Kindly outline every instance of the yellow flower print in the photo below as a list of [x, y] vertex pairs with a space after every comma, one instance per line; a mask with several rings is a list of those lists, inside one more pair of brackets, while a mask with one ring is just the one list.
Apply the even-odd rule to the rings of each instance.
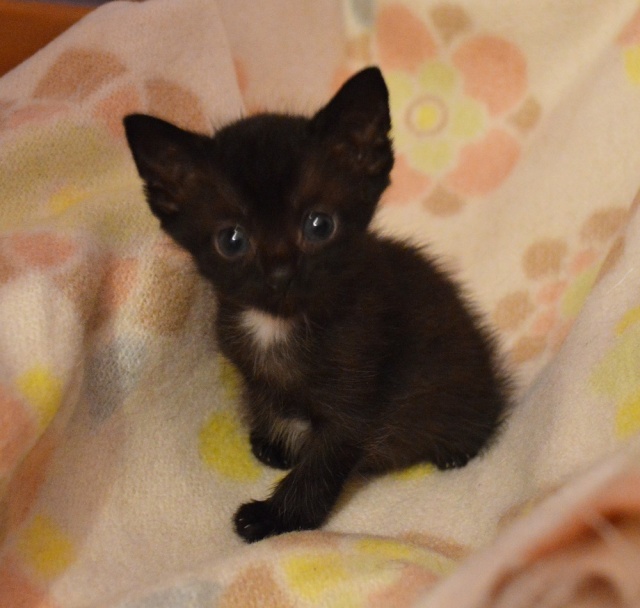
[[623, 29], [618, 38], [618, 42], [622, 47], [622, 55], [624, 70], [628, 81], [633, 85], [640, 85], [640, 10], [638, 10]]
[[623, 54], [625, 71], [630, 82], [635, 85], [640, 85], [640, 45], [633, 46], [624, 50]]
[[627, 311], [621, 318], [615, 328], [616, 341], [613, 347], [605, 355], [595, 368], [590, 379], [591, 385], [595, 392], [615, 401], [616, 410], [614, 424], [616, 436], [620, 439], [626, 439], [640, 432], [640, 307], [636, 307]]
[[198, 440], [200, 457], [206, 467], [215, 471], [222, 476], [233, 481], [246, 482], [255, 481], [261, 477], [262, 471], [256, 460], [252, 456], [247, 435], [235, 414], [229, 411], [220, 411], [211, 415], [200, 430]]
[[46, 579], [52, 579], [64, 572], [76, 559], [76, 550], [68, 535], [49, 517], [44, 515], [36, 515], [30, 524], [22, 531], [18, 544], [19, 551], [23, 559], [37, 572]]
[[51, 421], [61, 405], [63, 394], [63, 383], [47, 366], [35, 365], [17, 378], [17, 385], [20, 392], [35, 412], [41, 429], [45, 429]]
[[440, 61], [434, 60], [425, 63], [415, 78], [405, 71], [391, 71], [386, 75], [390, 93], [391, 112], [394, 117], [393, 136], [397, 146], [406, 153], [409, 162], [414, 168], [432, 175], [442, 174], [454, 161], [460, 148], [467, 142], [482, 133], [485, 125], [485, 115], [481, 104], [463, 94], [459, 74], [452, 66]]

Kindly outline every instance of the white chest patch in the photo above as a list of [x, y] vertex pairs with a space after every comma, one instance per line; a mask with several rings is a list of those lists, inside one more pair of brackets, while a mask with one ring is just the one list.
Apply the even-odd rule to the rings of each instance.
[[248, 333], [258, 347], [265, 350], [275, 345], [284, 343], [288, 340], [293, 329], [294, 322], [290, 320], [280, 318], [256, 309], [248, 309], [242, 313], [241, 317], [240, 324]]

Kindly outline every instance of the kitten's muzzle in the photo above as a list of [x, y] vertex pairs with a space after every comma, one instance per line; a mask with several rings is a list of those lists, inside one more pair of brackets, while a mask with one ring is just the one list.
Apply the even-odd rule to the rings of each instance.
[[289, 286], [290, 285], [294, 275], [294, 268], [288, 264], [280, 264], [270, 269], [266, 276], [266, 282], [269, 287], [275, 291], [286, 291]]

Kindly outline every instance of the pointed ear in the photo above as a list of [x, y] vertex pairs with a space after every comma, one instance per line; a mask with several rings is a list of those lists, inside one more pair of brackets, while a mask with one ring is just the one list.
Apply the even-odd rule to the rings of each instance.
[[201, 159], [202, 136], [181, 129], [163, 120], [143, 114], [133, 114], [125, 117], [123, 122], [127, 139], [139, 174], [145, 184], [146, 197], [152, 211], [161, 219], [177, 214], [187, 200], [187, 195], [198, 174], [197, 170]]
[[312, 119], [311, 125], [312, 131], [330, 143], [332, 152], [341, 163], [369, 176], [378, 176], [389, 173], [393, 165], [393, 155], [389, 133], [391, 126], [388, 91], [380, 70], [376, 67], [369, 67], [357, 73], [346, 82], [324, 108], [319, 111]]

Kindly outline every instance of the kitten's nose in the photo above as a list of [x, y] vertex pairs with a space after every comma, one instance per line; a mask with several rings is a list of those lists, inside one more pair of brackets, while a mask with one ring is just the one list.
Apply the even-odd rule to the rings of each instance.
[[266, 280], [267, 284], [274, 290], [278, 290], [286, 288], [290, 283], [294, 273], [293, 267], [289, 264], [279, 264], [270, 269], [267, 275]]

